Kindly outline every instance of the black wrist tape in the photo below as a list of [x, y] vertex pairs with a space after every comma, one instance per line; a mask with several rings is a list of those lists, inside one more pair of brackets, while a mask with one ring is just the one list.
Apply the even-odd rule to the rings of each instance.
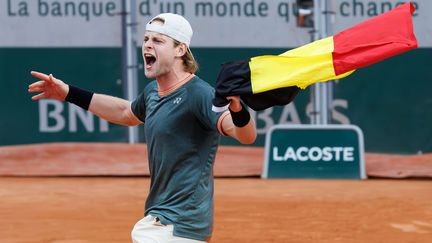
[[66, 101], [74, 104], [86, 110], [88, 110], [92, 98], [94, 93], [92, 92], [87, 91], [71, 85], [69, 85], [69, 91], [65, 99]]
[[251, 118], [249, 113], [246, 107], [242, 104], [242, 109], [238, 112], [234, 112], [230, 109], [229, 109], [231, 114], [232, 120], [235, 126], [238, 127], [242, 127], [246, 126], [249, 122]]

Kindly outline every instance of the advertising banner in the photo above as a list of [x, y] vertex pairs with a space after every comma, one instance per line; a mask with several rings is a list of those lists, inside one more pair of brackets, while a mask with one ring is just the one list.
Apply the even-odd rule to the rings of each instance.
[[329, 125], [325, 126], [313, 125], [278, 125], [271, 128], [267, 134], [265, 148], [265, 162], [262, 178], [329, 178], [338, 179], [342, 178], [361, 179], [366, 179], [364, 157], [363, 134], [358, 127], [350, 125]]

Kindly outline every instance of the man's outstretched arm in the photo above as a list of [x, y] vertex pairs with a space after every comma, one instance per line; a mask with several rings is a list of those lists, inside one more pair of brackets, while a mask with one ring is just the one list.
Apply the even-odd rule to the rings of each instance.
[[32, 97], [33, 100], [37, 100], [45, 98], [49, 98], [74, 103], [81, 107], [110, 122], [127, 126], [134, 126], [142, 123], [133, 113], [131, 109], [131, 105], [130, 101], [115, 97], [101, 94], [96, 94], [71, 86], [56, 78], [52, 74], [48, 75], [43, 73], [32, 71], [31, 74], [32, 75], [40, 80], [29, 85], [28, 92], [32, 93], [36, 92], [40, 93]]

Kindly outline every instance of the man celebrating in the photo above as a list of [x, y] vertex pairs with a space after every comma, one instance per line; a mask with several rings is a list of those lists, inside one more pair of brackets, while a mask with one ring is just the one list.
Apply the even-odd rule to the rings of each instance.
[[213, 214], [213, 165], [220, 134], [230, 136], [245, 144], [254, 143], [256, 136], [255, 123], [237, 96], [230, 97], [229, 111], [218, 113], [212, 112], [213, 87], [195, 75], [198, 67], [189, 47], [193, 32], [189, 22], [180, 15], [165, 13], [155, 17], [147, 24], [142, 49], [146, 77], [156, 79], [147, 85], [142, 93], [133, 102], [106, 95], [93, 93], [67, 84], [51, 75], [35, 72], [30, 73], [41, 80], [29, 85], [29, 92], [41, 92], [31, 98], [35, 100], [50, 98], [71, 102], [111, 122], [123, 125], [132, 126], [144, 123], [151, 180], [149, 194], [146, 201], [144, 218], [137, 223], [132, 231], [132, 242], [206, 242], [212, 234]]

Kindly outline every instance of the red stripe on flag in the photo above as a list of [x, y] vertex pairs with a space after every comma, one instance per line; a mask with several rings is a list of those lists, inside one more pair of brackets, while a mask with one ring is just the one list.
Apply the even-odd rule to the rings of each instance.
[[413, 27], [411, 15], [415, 10], [414, 5], [410, 2], [402, 5], [386, 13], [377, 16], [371, 19], [365, 21], [339, 33], [334, 36], [334, 43], [333, 62], [336, 76], [340, 74], [372, 64], [387, 58], [415, 48], [418, 46], [416, 38], [413, 32]]

